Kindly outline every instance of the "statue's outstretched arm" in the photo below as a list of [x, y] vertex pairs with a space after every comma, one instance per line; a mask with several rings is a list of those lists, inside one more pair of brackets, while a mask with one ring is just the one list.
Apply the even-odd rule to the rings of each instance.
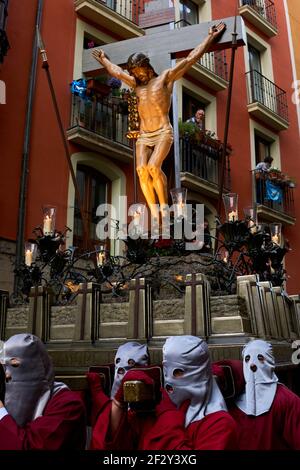
[[217, 42], [220, 37], [226, 29], [226, 24], [221, 21], [218, 25], [212, 26], [206, 39], [189, 53], [187, 57], [176, 64], [176, 66], [169, 70], [167, 81], [174, 81], [182, 78], [184, 74], [188, 71], [191, 66], [197, 62], [209, 48], [213, 42]]
[[126, 73], [122, 68], [117, 65], [112, 63], [107, 57], [102, 49], [97, 49], [92, 52], [93, 57], [105, 68], [110, 75], [117, 78], [121, 80], [131, 87], [131, 88], [135, 88], [136, 87], [136, 83], [135, 78]]

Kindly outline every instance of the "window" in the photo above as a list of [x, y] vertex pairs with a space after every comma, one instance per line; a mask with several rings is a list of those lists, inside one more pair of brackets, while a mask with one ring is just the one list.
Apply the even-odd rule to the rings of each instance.
[[251, 71], [254, 70], [258, 71], [260, 73], [262, 72], [261, 61], [261, 55], [260, 51], [251, 45], [249, 43], [248, 47], [249, 57], [250, 69]]
[[265, 105], [265, 91], [264, 78], [262, 74], [261, 59], [261, 55], [260, 51], [249, 44], [248, 49], [249, 54], [250, 76], [250, 84], [251, 88], [252, 102], [257, 101]]
[[256, 133], [255, 134], [255, 151], [256, 165], [264, 160], [264, 158], [271, 155], [271, 142], [262, 137]]
[[110, 202], [111, 198], [111, 182], [103, 175], [92, 168], [82, 165], [78, 165], [76, 177], [83, 206], [83, 210], [89, 231], [87, 240], [84, 240], [83, 227], [78, 202], [75, 202], [74, 223], [74, 245], [80, 248], [84, 248], [93, 249], [95, 244], [100, 243], [96, 236], [96, 226], [100, 219], [96, 214], [97, 207], [101, 204]]
[[195, 3], [190, 0], [180, 0], [179, 4], [180, 12], [180, 25], [182, 26], [186, 26], [196, 24], [198, 24], [198, 7]]
[[84, 49], [88, 49], [104, 45], [104, 42], [98, 40], [91, 35], [87, 33], [85, 33], [84, 36], [84, 43], [83, 47]]
[[[199, 100], [184, 92], [183, 91], [182, 110], [182, 118], [183, 122], [196, 115], [195, 114], [198, 109], [203, 109], [205, 112], [206, 105], [205, 103]], [[204, 119], [204, 124], [205, 124], [205, 120]], [[205, 125], [204, 126], [205, 129]]]

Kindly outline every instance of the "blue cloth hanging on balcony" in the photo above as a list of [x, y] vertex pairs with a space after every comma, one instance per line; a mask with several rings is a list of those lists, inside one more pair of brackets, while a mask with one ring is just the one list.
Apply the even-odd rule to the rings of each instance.
[[73, 80], [71, 84], [71, 92], [75, 95], [79, 96], [82, 98], [86, 98], [87, 82], [85, 79], [81, 79], [77, 80]]
[[277, 185], [273, 183], [269, 180], [266, 180], [266, 195], [265, 199], [268, 200], [275, 201], [279, 203], [282, 203], [283, 199], [283, 193], [282, 188], [281, 188]]

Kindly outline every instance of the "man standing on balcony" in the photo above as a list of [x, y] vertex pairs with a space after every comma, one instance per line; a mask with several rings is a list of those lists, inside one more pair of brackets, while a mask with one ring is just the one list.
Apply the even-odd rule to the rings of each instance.
[[255, 170], [257, 171], [268, 172], [271, 167], [272, 161], [273, 163], [273, 158], [270, 156], [266, 156], [263, 161], [257, 164]]
[[186, 122], [190, 122], [195, 124], [198, 128], [199, 130], [204, 131], [205, 129], [205, 111], [202, 109], [198, 109], [193, 117], [189, 118]]
[[271, 167], [273, 160], [274, 159], [270, 156], [266, 156], [263, 161], [257, 164], [255, 169], [256, 177], [256, 202], [259, 204], [263, 204], [264, 200], [266, 196], [266, 190], [270, 182], [266, 177]]
[[164, 209], [168, 202], [167, 189], [167, 179], [161, 168], [163, 162], [167, 156], [173, 142], [173, 130], [169, 118], [169, 113], [174, 82], [179, 79], [198, 61], [214, 42], [218, 41], [226, 28], [225, 23], [221, 22], [211, 28], [206, 39], [188, 54], [186, 58], [177, 63], [174, 68], [168, 69], [157, 75], [151, 65], [148, 57], [142, 53], [131, 54], [127, 62], [127, 68], [129, 75], [120, 67], [110, 62], [102, 49], [93, 52], [94, 58], [107, 70], [109, 74], [120, 79], [136, 91], [138, 112], [140, 120], [140, 135], [136, 142], [137, 170], [142, 191], [153, 217], [159, 220], [159, 212], [157, 208], [157, 196], [162, 216], [164, 215]]

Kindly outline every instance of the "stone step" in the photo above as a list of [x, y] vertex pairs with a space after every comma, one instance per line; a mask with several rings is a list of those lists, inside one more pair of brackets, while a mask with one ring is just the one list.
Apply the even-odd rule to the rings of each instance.
[[221, 296], [217, 299], [212, 297], [210, 302], [211, 308], [211, 314], [212, 318], [221, 317], [232, 317], [237, 316], [248, 317], [248, 312], [246, 303], [244, 299], [238, 296], [234, 295], [227, 296]]
[[157, 300], [153, 301], [153, 320], [174, 320], [183, 319], [184, 315], [185, 303], [184, 299], [172, 299], [168, 300]]
[[225, 295], [221, 296], [213, 296], [210, 301], [212, 305], [215, 304], [217, 304], [224, 301], [227, 303], [225, 304], [235, 304], [243, 301], [244, 300], [243, 298], [236, 295]]

